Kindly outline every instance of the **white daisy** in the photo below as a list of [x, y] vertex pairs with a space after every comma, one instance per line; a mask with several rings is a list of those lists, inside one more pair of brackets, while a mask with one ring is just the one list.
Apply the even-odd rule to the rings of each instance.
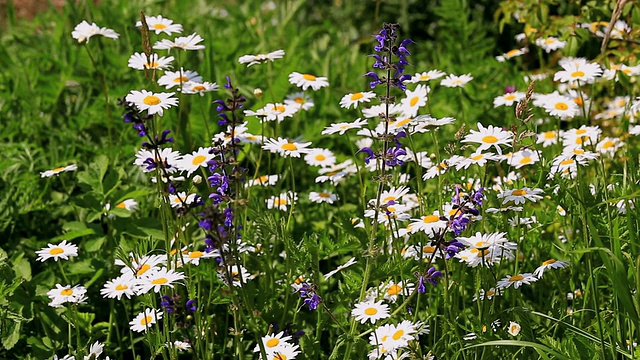
[[311, 142], [301, 143], [293, 141], [278, 137], [278, 139], [267, 139], [261, 149], [267, 150], [273, 153], [277, 153], [285, 157], [300, 157], [301, 154], [305, 154], [311, 150], [306, 148], [311, 145]]
[[291, 94], [287, 95], [284, 101], [284, 104], [293, 108], [301, 109], [306, 111], [310, 109], [314, 106], [314, 102], [309, 95], [303, 92], [298, 92]]
[[175, 86], [179, 87], [183, 84], [190, 82], [194, 82], [199, 83], [203, 80], [201, 76], [195, 71], [185, 70], [181, 67], [180, 71], [165, 71], [163, 76], [158, 79], [158, 85], [165, 86], [168, 90]]
[[63, 286], [57, 283], [55, 288], [47, 292], [47, 296], [52, 300], [48, 305], [55, 308], [60, 307], [65, 303], [75, 303], [77, 304], [84, 303], [87, 298], [85, 295], [87, 291], [84, 286], [78, 285], [73, 286], [69, 285]]
[[264, 175], [259, 177], [255, 179], [248, 180], [246, 184], [245, 183], [245, 187], [249, 187], [257, 185], [268, 186], [272, 186], [276, 184], [279, 178], [279, 175], [275, 174], [277, 175]]
[[58, 259], [68, 260], [70, 257], [74, 257], [78, 256], [78, 246], [71, 243], [67, 243], [67, 240], [63, 240], [62, 242], [57, 245], [49, 244], [47, 248], [43, 248], [35, 252], [38, 256], [37, 261], [41, 261], [43, 262], [49, 259], [54, 259], [57, 263]]
[[154, 324], [158, 321], [162, 319], [163, 312], [149, 308], [147, 308], [142, 312], [140, 313], [129, 323], [131, 331], [138, 332], [145, 332]]
[[523, 92], [519, 92], [515, 91], [498, 96], [493, 100], [493, 104], [494, 108], [501, 106], [511, 106], [517, 103], [524, 98], [526, 94]]
[[249, 55], [245, 55], [241, 56], [238, 60], [240, 64], [248, 64], [247, 67], [258, 64], [264, 63], [268, 61], [272, 62], [283, 57], [285, 54], [285, 50], [278, 50], [265, 54]]
[[74, 30], [72, 32], [72, 37], [80, 43], [89, 42], [90, 38], [94, 36], [99, 35], [109, 38], [114, 39], [118, 39], [119, 36], [120, 35], [113, 30], [105, 27], [100, 27], [95, 23], [90, 24], [85, 20], [75, 26]]
[[167, 286], [174, 289], [173, 283], [177, 281], [185, 279], [185, 275], [174, 270], [167, 270], [167, 268], [161, 268], [157, 270], [146, 274], [140, 278], [137, 290], [137, 295], [145, 294], [151, 290], [153, 290], [156, 294], [160, 291], [163, 286]]
[[498, 194], [497, 197], [499, 199], [504, 199], [502, 203], [503, 205], [511, 201], [513, 201], [515, 205], [522, 204], [527, 200], [534, 202], [543, 198], [543, 197], [539, 195], [545, 192], [541, 189], [536, 188], [532, 189], [525, 187], [520, 189], [516, 189], [506, 190]]
[[528, 285], [532, 283], [537, 281], [538, 279], [534, 274], [530, 273], [524, 273], [513, 276], [508, 275], [504, 278], [499, 281], [496, 287], [499, 290], [508, 288], [512, 286], [516, 289], [524, 284]]
[[548, 269], [559, 269], [567, 267], [569, 264], [568, 262], [559, 260], [551, 259], [544, 261], [541, 266], [540, 266], [534, 271], [534, 275], [538, 277], [538, 278], [542, 278], [543, 277], [543, 273]]
[[328, 167], [335, 165], [336, 161], [336, 157], [331, 151], [327, 149], [318, 148], [309, 149], [304, 158], [305, 162], [311, 166], [315, 166]]
[[540, 38], [536, 39], [535, 44], [540, 47], [548, 53], [549, 53], [556, 50], [563, 49], [566, 45], [566, 41], [562, 41], [555, 37], [549, 37], [547, 38]]
[[412, 83], [423, 82], [437, 79], [446, 75], [446, 73], [442, 71], [438, 70], [431, 70], [427, 72], [417, 73], [410, 78], [412, 79], [407, 80], [408, 83]]
[[213, 159], [214, 155], [211, 151], [210, 147], [205, 148], [201, 147], [198, 150], [190, 154], [183, 155], [181, 159], [176, 162], [176, 165], [180, 171], [187, 171], [187, 176], [191, 176], [191, 174], [197, 170], [202, 167], [208, 167], [207, 162], [212, 159]]
[[296, 72], [294, 72], [289, 75], [289, 82], [294, 85], [301, 87], [304, 92], [310, 87], [315, 91], [323, 87], [329, 86], [329, 84], [326, 77], [317, 77], [313, 75], [309, 74], [303, 74]]
[[458, 76], [453, 74], [449, 74], [446, 78], [441, 81], [441, 85], [447, 87], [453, 88], [454, 87], [462, 87], [472, 80], [473, 80], [473, 77], [469, 74], [462, 75]]
[[282, 211], [287, 211], [288, 207], [297, 201], [298, 198], [297, 193], [291, 192], [293, 191], [289, 191], [280, 194], [279, 196], [273, 196], [268, 199], [265, 199], [266, 204], [268, 209], [273, 209], [275, 208]]
[[185, 94], [199, 94], [200, 96], [204, 96], [204, 93], [218, 90], [219, 86], [215, 83], [205, 82], [200, 83], [198, 82], [189, 81], [189, 82], [183, 84], [181, 90]]
[[356, 263], [357, 263], [357, 261], [354, 256], [345, 263], [346, 264], [340, 265], [335, 269], [323, 275], [323, 278], [325, 281], [337, 273], [351, 266]]
[[420, 108], [426, 105], [427, 101], [427, 96], [430, 91], [430, 87], [420, 84], [422, 85], [418, 85], [414, 91], [408, 89], [405, 91], [406, 97], [402, 99], [400, 103], [404, 117], [409, 117], [411, 118], [416, 116]]
[[528, 48], [524, 47], [523, 48], [513, 49], [509, 51], [508, 52], [498, 56], [496, 56], [496, 60], [500, 62], [504, 62], [509, 59], [523, 55], [529, 52]]
[[63, 172], [68, 172], [77, 170], [77, 165], [73, 164], [72, 165], [68, 165], [63, 167], [60, 167], [42, 172], [40, 174], [42, 179], [43, 178], [48, 177], [52, 177], [53, 175], [57, 175]]
[[174, 60], [174, 56], [164, 57], [159, 57], [158, 54], [152, 53], [147, 59], [147, 55], [143, 53], [135, 53], [128, 59], [128, 67], [138, 70], [154, 69], [158, 70], [162, 70], [171, 68], [170, 63]]
[[367, 301], [355, 304], [351, 312], [351, 316], [356, 318], [355, 319], [363, 324], [369, 320], [373, 325], [378, 320], [384, 319], [390, 316], [389, 309], [389, 305], [383, 304], [383, 300], [376, 302], [369, 302]]
[[374, 92], [362, 92], [352, 93], [344, 95], [340, 101], [340, 107], [348, 109], [351, 107], [356, 108], [360, 104], [366, 102], [371, 102], [369, 101], [377, 96]]
[[[145, 16], [145, 22], [147, 23], [149, 30], [154, 31], [156, 35], [163, 33], [170, 35], [174, 33], [181, 33], [183, 29], [181, 24], [173, 24], [173, 20], [168, 19], [162, 17], [162, 14], [157, 16]], [[142, 27], [142, 22], [137, 20], [136, 27]]]
[[138, 91], [133, 89], [125, 98], [127, 102], [132, 103], [137, 107], [140, 112], [147, 110], [149, 115], [156, 114], [163, 116], [164, 109], [167, 109], [178, 105], [178, 98], [171, 97], [176, 93], [155, 93], [145, 90]]
[[153, 49], [160, 49], [169, 50], [173, 49], [192, 50], [200, 50], [205, 48], [205, 46], [198, 44], [204, 40], [204, 39], [195, 33], [185, 37], [176, 37], [173, 41], [166, 39], [157, 42], [153, 45]]
[[480, 123], [478, 123], [478, 131], [473, 130], [460, 142], [466, 142], [479, 143], [480, 145], [475, 151], [478, 152], [494, 147], [499, 154], [503, 154], [500, 145], [510, 146], [512, 141], [512, 134], [509, 132], [497, 127], [490, 125], [486, 128]]
[[101, 295], [106, 298], [116, 298], [121, 301], [122, 296], [126, 295], [129, 299], [137, 293], [138, 280], [130, 273], [126, 273], [114, 279], [110, 280], [105, 283], [103, 287], [100, 291]]
[[363, 120], [359, 118], [350, 123], [344, 122], [332, 124], [324, 129], [321, 133], [323, 135], [329, 135], [337, 133], [340, 135], [344, 135], [345, 132], [350, 129], [359, 129], [363, 126], [368, 124], [367, 120]]

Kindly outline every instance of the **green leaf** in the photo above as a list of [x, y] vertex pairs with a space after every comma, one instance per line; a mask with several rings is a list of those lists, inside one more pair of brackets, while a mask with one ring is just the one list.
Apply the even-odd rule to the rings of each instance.
[[101, 237], [97, 238], [91, 239], [84, 243], [84, 247], [87, 252], [96, 252], [100, 250], [104, 244], [106, 240], [106, 237]]
[[70, 241], [71, 240], [81, 237], [95, 234], [95, 230], [88, 228], [82, 230], [70, 231], [49, 240], [51, 242], [58, 242], [64, 240]]
[[28, 260], [23, 258], [20, 258], [14, 262], [14, 264], [13, 268], [16, 274], [22, 278], [28, 281], [31, 280], [32, 275], [31, 272], [31, 268], [30, 264]]
[[109, 210], [109, 214], [111, 214], [121, 218], [126, 218], [131, 217], [132, 214], [131, 211], [127, 210], [128, 209], [118, 208], [115, 207]]
[[504, 346], [530, 347], [534, 349], [541, 355], [546, 354], [554, 356], [554, 359], [563, 359], [570, 360], [571, 358], [547, 346], [542, 344], [524, 341], [512, 340], [497, 340], [495, 341], [490, 341], [465, 347], [464, 350], [477, 347]]
[[8, 350], [12, 349], [18, 341], [20, 336], [20, 331], [22, 324], [21, 322], [10, 321], [3, 330], [2, 335], [2, 343], [4, 348]]

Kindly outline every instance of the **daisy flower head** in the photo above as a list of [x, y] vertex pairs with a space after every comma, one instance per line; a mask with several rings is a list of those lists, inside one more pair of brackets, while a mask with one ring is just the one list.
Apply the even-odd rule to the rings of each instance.
[[515, 57], [521, 56], [528, 53], [529, 52], [528, 48], [525, 47], [517, 49], [513, 49], [509, 51], [508, 52], [498, 56], [496, 56], [496, 60], [500, 62], [505, 62], [505, 61]]
[[351, 257], [345, 264], [340, 265], [335, 269], [322, 276], [325, 281], [337, 273], [351, 266], [356, 263], [357, 263], [357, 261], [355, 257]]
[[110, 280], [105, 283], [103, 287], [100, 291], [101, 295], [105, 298], [116, 298], [121, 301], [122, 296], [125, 295], [130, 299], [132, 296], [136, 295], [137, 291], [138, 281], [133, 275], [133, 273], [126, 273], [114, 279]]
[[503, 154], [500, 145], [510, 145], [512, 141], [512, 134], [509, 132], [497, 127], [490, 125], [486, 128], [480, 123], [478, 123], [478, 131], [472, 130], [461, 142], [479, 143], [481, 145], [475, 150], [478, 152], [494, 147], [498, 154]]
[[320, 192], [310, 192], [309, 195], [309, 200], [310, 200], [315, 203], [325, 203], [332, 204], [336, 201], [338, 200], [338, 196], [335, 194], [325, 189], [326, 190], [324, 190]]
[[167, 270], [167, 268], [159, 268], [158, 270], [151, 272], [147, 273], [140, 279], [139, 284], [138, 290], [138, 295], [146, 293], [153, 289], [155, 293], [159, 292], [163, 286], [167, 286], [174, 289], [173, 283], [185, 279], [185, 275], [174, 270], [173, 269]]
[[[363, 127], [361, 126], [367, 125], [368, 121], [359, 118], [354, 121], [349, 123], [347, 122], [343, 122], [332, 124], [324, 129], [321, 133], [323, 135], [329, 135], [337, 133], [340, 135], [344, 135], [345, 132], [350, 129], [359, 129]], [[364, 147], [363, 145], [358, 147]]]
[[554, 130], [550, 130], [542, 133], [537, 134], [537, 139], [536, 143], [538, 144], [542, 144], [543, 147], [547, 147], [558, 143], [559, 134], [558, 131]]
[[301, 109], [306, 111], [310, 109], [315, 105], [313, 101], [309, 95], [303, 92], [298, 92], [291, 94], [287, 95], [284, 101], [284, 104], [293, 108]]
[[521, 331], [521, 327], [518, 323], [511, 321], [509, 327], [507, 331], [511, 336], [515, 336], [519, 335], [520, 331]]
[[103, 353], [104, 345], [98, 341], [94, 342], [89, 348], [89, 354], [84, 356], [84, 360], [87, 360], [98, 359], [101, 354]]
[[434, 213], [420, 217], [421, 218], [411, 219], [411, 220], [415, 221], [410, 224], [412, 234], [422, 231], [427, 235], [432, 238], [438, 233], [443, 230], [447, 228], [447, 221], [443, 220], [440, 215], [439, 211], [435, 211]]
[[453, 74], [449, 74], [446, 78], [441, 81], [441, 85], [447, 87], [453, 88], [454, 87], [462, 87], [472, 80], [473, 80], [473, 78], [470, 74], [466, 74], [458, 76]]
[[[274, 352], [283, 347], [283, 345], [287, 343], [292, 340], [292, 336], [285, 335], [285, 331], [281, 331], [281, 332], [273, 334], [269, 334], [261, 338], [261, 340], [267, 353]], [[260, 348], [258, 344], [254, 348], [253, 352], [260, 352]]]
[[507, 160], [509, 165], [515, 167], [515, 169], [519, 169], [524, 166], [533, 164], [538, 162], [540, 159], [538, 152], [531, 149], [523, 149], [511, 155]]
[[406, 97], [402, 99], [400, 104], [404, 117], [409, 117], [411, 118], [416, 116], [418, 112], [419, 108], [425, 106], [427, 101], [427, 96], [430, 91], [430, 87], [421, 84], [416, 87], [414, 91], [408, 90], [410, 89], [405, 90]]
[[546, 38], [540, 38], [536, 39], [535, 44], [543, 49], [547, 53], [561, 49], [563, 49], [566, 45], [566, 41], [562, 41], [555, 37], [550, 37]]
[[100, 27], [95, 23], [90, 24], [85, 20], [78, 24], [71, 33], [73, 38], [77, 40], [80, 43], [89, 42], [90, 38], [94, 36], [98, 35], [113, 39], [118, 39], [119, 36], [120, 35], [113, 30], [105, 27]]
[[292, 344], [290, 343], [284, 342], [275, 350], [271, 351], [267, 351], [267, 360], [291, 360], [295, 359], [297, 355], [301, 353], [299, 349], [299, 345]]
[[331, 151], [327, 149], [317, 148], [312, 148], [314, 149], [309, 149], [304, 158], [308, 165], [313, 166], [329, 167], [335, 165], [336, 161], [335, 155]]
[[500, 160], [498, 156], [492, 153], [482, 153], [476, 150], [476, 152], [458, 162], [455, 163], [456, 170], [466, 169], [475, 164], [482, 167], [489, 161], [495, 161]]
[[187, 206], [197, 202], [200, 197], [196, 193], [191, 193], [187, 195], [186, 192], [179, 192], [175, 194], [169, 194], [169, 202], [172, 208], [182, 208], [183, 206]]
[[615, 155], [616, 151], [623, 147], [626, 144], [619, 138], [606, 137], [596, 144], [596, 151], [602, 154], [611, 156]]
[[395, 303], [400, 295], [405, 296], [409, 296], [413, 292], [414, 288], [414, 284], [410, 282], [405, 281], [401, 281], [396, 284], [392, 279], [387, 283], [382, 283], [380, 287], [384, 294], [383, 298], [388, 301]]
[[306, 148], [311, 145], [311, 142], [307, 142], [303, 143], [292, 141], [279, 137], [276, 139], [267, 139], [262, 147], [263, 150], [267, 150], [273, 153], [277, 153], [285, 157], [295, 157], [299, 158], [301, 154], [306, 154], [311, 150]]
[[200, 96], [204, 96], [204, 93], [218, 90], [219, 88], [218, 84], [209, 82], [202, 82], [202, 83], [190, 81], [183, 84], [181, 90], [185, 94], [199, 94]]
[[142, 312], [140, 313], [129, 323], [131, 331], [138, 332], [145, 332], [154, 324], [161, 320], [163, 313], [160, 311], [149, 308], [147, 308]]
[[587, 83], [591, 83], [602, 74], [602, 70], [597, 63], [590, 63], [585, 60], [587, 59], [579, 58], [564, 58], [558, 62], [564, 70], [556, 72], [554, 76], [554, 81], [557, 81], [570, 83], [579, 82], [583, 84]]
[[496, 287], [496, 289], [500, 290], [508, 288], [512, 286], [516, 289], [524, 284], [529, 285], [532, 283], [537, 281], [538, 279], [534, 274], [530, 273], [524, 273], [513, 276], [508, 275], [499, 281]]
[[367, 301], [355, 304], [354, 308], [351, 312], [351, 316], [356, 318], [355, 319], [363, 324], [369, 320], [373, 325], [378, 320], [384, 319], [390, 316], [389, 311], [389, 306], [383, 303], [383, 299], [377, 302]]
[[135, 53], [128, 59], [128, 67], [138, 70], [145, 70], [149, 69], [162, 70], [171, 68], [171, 62], [175, 59], [173, 56], [165, 57], [159, 57], [158, 54], [153, 53], [148, 57], [143, 53]]
[[37, 261], [41, 261], [43, 262], [49, 259], [54, 259], [57, 263], [58, 259], [68, 260], [70, 256], [71, 257], [76, 257], [78, 254], [78, 247], [71, 243], [67, 243], [67, 240], [63, 240], [59, 245], [48, 244], [48, 247], [42, 249], [35, 252], [38, 256]]
[[156, 154], [156, 151], [150, 151], [143, 148], [138, 151], [135, 156], [136, 158], [134, 165], [140, 166], [145, 173], [152, 172], [160, 165], [167, 173], [173, 173], [179, 170], [177, 164], [182, 159], [182, 155], [178, 152], [169, 147], [161, 148]]
[[500, 199], [504, 199], [502, 203], [503, 205], [509, 202], [513, 201], [515, 205], [524, 204], [526, 200], [534, 202], [543, 198], [543, 197], [539, 195], [545, 192], [541, 189], [537, 188], [531, 189], [527, 187], [522, 187], [524, 188], [518, 189], [505, 190], [496, 196]]
[[248, 64], [247, 67], [249, 67], [253, 65], [260, 64], [270, 61], [272, 62], [283, 57], [285, 54], [285, 50], [278, 50], [265, 54], [249, 55], [245, 55], [241, 56], [238, 60], [240, 64]]
[[157, 42], [153, 45], [153, 49], [164, 50], [178, 49], [187, 50], [200, 50], [205, 48], [205, 45], [198, 44], [204, 40], [200, 35], [194, 33], [190, 35], [183, 37], [176, 37], [173, 41], [166, 39]]
[[63, 167], [60, 167], [42, 172], [40, 174], [42, 179], [43, 178], [48, 177], [52, 177], [53, 175], [57, 175], [63, 172], [69, 172], [77, 170], [77, 165], [73, 164], [72, 165], [68, 165]]
[[[254, 279], [255, 275], [251, 274], [244, 266], [240, 265], [234, 265], [227, 268], [228, 272], [231, 276], [231, 282], [234, 287], [240, 287], [248, 281]], [[220, 270], [218, 273], [218, 278], [226, 284], [229, 285], [230, 281], [227, 277], [227, 270]]]
[[369, 101], [377, 96], [374, 92], [363, 92], [351, 93], [344, 95], [340, 101], [340, 107], [348, 109], [352, 107], [355, 108], [360, 104], [366, 102], [371, 102]]
[[268, 103], [262, 108], [255, 111], [245, 110], [245, 116], [255, 116], [262, 117], [264, 121], [273, 121], [277, 120], [279, 122], [283, 121], [286, 117], [292, 117], [301, 107], [296, 104], [295, 106], [290, 104], [272, 103]]
[[276, 184], [279, 178], [279, 175], [275, 174], [277, 175], [264, 175], [259, 177], [255, 179], [248, 180], [245, 185], [245, 187], [249, 187], [257, 185], [268, 186], [272, 186]]
[[570, 98], [566, 96], [557, 94], [550, 94], [550, 96], [546, 97], [542, 105], [542, 106], [547, 113], [552, 116], [556, 116], [562, 119], [566, 119], [575, 117], [579, 112], [579, 108], [577, 104]]
[[178, 167], [180, 171], [187, 171], [187, 176], [191, 176], [191, 174], [197, 170], [202, 167], [208, 167], [207, 162], [212, 159], [213, 159], [214, 155], [211, 151], [212, 150], [209, 146], [205, 148], [201, 147], [198, 150], [190, 154], [183, 155], [181, 159], [176, 162], [176, 166]]
[[495, 296], [500, 294], [498, 293], [493, 287], [488, 290], [481, 289], [479, 290], [478, 295], [474, 296], [474, 301], [488, 299], [486, 300], [490, 300]]
[[268, 199], [265, 199], [266, 204], [268, 209], [277, 209], [283, 211], [287, 211], [289, 205], [293, 205], [298, 199], [297, 193], [290, 191], [281, 193], [281, 194], [277, 196], [273, 196]]
[[493, 105], [495, 109], [499, 106], [511, 106], [517, 103], [524, 98], [526, 94], [524, 92], [520, 92], [514, 91], [498, 96], [493, 100]]
[[[174, 33], [181, 33], [183, 29], [182, 25], [178, 24], [174, 24], [172, 20], [165, 18], [161, 15], [156, 16], [145, 16], [145, 20], [150, 30], [154, 31], [156, 35], [163, 33], [170, 35]], [[136, 27], [141, 27], [143, 22], [139, 21], [136, 23]]]
[[75, 304], [83, 303], [87, 298], [85, 295], [87, 291], [84, 286], [78, 285], [73, 286], [69, 285], [63, 286], [57, 283], [55, 288], [47, 292], [47, 296], [52, 300], [48, 305], [55, 308], [60, 307], [65, 303], [77, 303]]
[[189, 82], [194, 82], [199, 83], [203, 81], [203, 78], [195, 71], [185, 70], [182, 68], [178, 71], [165, 71], [163, 76], [158, 79], [158, 84], [165, 87], [165, 88], [170, 89], [175, 86], [179, 87]]
[[329, 86], [329, 84], [326, 77], [317, 77], [313, 75], [309, 74], [303, 74], [296, 72], [292, 72], [289, 76], [289, 82], [292, 84], [302, 88], [303, 91], [305, 91], [310, 87], [315, 91], [323, 87]]
[[138, 91], [133, 89], [126, 97], [126, 101], [135, 105], [140, 112], [147, 110], [149, 115], [158, 114], [159, 116], [163, 116], [164, 110], [178, 105], [178, 98], [172, 97], [175, 93], [174, 92], [168, 93], [155, 93], [145, 90]]
[[222, 257], [220, 253], [216, 248], [216, 250], [209, 252], [198, 251], [198, 250], [188, 252], [188, 253], [183, 256], [184, 263], [193, 265], [198, 266], [201, 259], [214, 258]]
[[548, 269], [561, 269], [567, 267], [569, 264], [569, 262], [558, 260], [553, 259], [549, 259], [549, 260], [544, 261], [541, 266], [540, 266], [534, 271], [534, 275], [539, 278], [539, 279], [543, 277], [543, 273]]
[[417, 73], [411, 77], [412, 78], [406, 81], [409, 83], [413, 83], [424, 82], [434, 80], [442, 77], [446, 75], [446, 73], [442, 71], [435, 69], [427, 72]]

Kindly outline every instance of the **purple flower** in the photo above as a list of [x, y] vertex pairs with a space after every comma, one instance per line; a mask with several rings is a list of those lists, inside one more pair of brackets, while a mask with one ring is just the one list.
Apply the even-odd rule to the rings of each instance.
[[186, 303], [185, 307], [186, 305], [187, 310], [189, 310], [193, 312], [195, 312], [197, 308], [196, 304], [196, 300], [194, 299], [189, 299]]
[[419, 293], [425, 293], [426, 291], [425, 283], [430, 283], [435, 287], [437, 284], [437, 278], [442, 276], [442, 272], [438, 271], [432, 266], [427, 272], [423, 274], [416, 272], [414, 274], [419, 280], [418, 288], [417, 289]]
[[365, 163], [368, 164], [369, 164], [370, 160], [375, 159], [376, 157], [372, 149], [368, 147], [364, 147], [360, 149], [355, 153], [363, 152], [367, 154], [368, 155], [365, 159]]
[[317, 289], [315, 285], [307, 283], [303, 283], [301, 288], [298, 291], [300, 295], [303, 300], [304, 305], [307, 305], [310, 310], [314, 310], [318, 307], [322, 300], [316, 293]]

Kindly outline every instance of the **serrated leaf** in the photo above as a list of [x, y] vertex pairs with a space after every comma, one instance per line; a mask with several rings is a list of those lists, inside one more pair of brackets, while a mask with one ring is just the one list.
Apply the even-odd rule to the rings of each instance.
[[19, 258], [14, 264], [13, 268], [16, 274], [20, 277], [28, 281], [31, 280], [32, 275], [31, 272], [31, 268], [30, 264], [28, 260], [23, 258]]
[[4, 348], [8, 350], [12, 349], [19, 340], [20, 331], [22, 324], [21, 322], [17, 322], [11, 321], [6, 325], [2, 334], [2, 343]]

